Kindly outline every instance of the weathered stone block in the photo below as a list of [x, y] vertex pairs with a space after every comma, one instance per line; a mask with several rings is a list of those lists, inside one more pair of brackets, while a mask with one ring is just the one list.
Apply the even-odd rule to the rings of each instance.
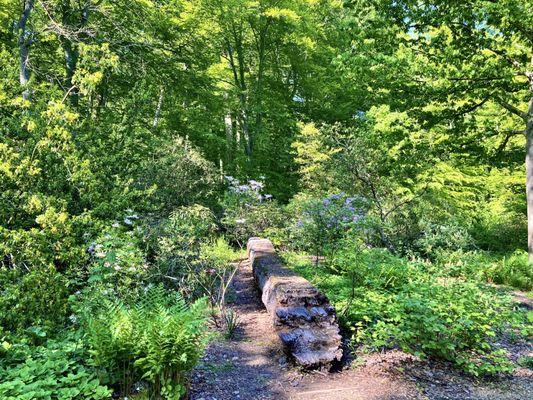
[[248, 242], [247, 248], [255, 279], [262, 292], [262, 300], [272, 319], [274, 327], [277, 331], [281, 340], [289, 352], [298, 363], [306, 367], [311, 367], [328, 364], [342, 356], [341, 341], [335, 310], [330, 304], [326, 296], [321, 293], [308, 281], [284, 266], [281, 260], [277, 255], [271, 242], [267, 239], [251, 238]]

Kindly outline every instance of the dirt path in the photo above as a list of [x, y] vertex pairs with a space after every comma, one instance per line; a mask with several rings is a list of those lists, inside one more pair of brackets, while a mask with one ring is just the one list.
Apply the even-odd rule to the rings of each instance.
[[370, 355], [342, 368], [339, 372], [330, 373], [321, 371], [303, 372], [288, 362], [280, 346], [279, 341], [271, 326], [269, 317], [260, 300], [260, 295], [254, 283], [250, 265], [247, 261], [242, 261], [232, 284], [233, 309], [239, 317], [240, 327], [235, 339], [230, 341], [219, 340], [212, 343], [193, 374], [191, 382], [191, 400], [305, 400], [394, 400], [421, 399], [442, 400], [446, 399], [463, 400], [522, 400], [533, 398], [533, 386], [531, 370], [519, 371], [515, 377], [491, 383], [479, 383], [461, 375], [444, 365], [434, 365], [422, 362], [402, 352], [394, 351]]

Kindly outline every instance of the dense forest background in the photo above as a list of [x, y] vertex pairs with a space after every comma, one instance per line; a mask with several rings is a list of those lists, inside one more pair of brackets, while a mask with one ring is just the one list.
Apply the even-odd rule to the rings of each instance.
[[[18, 342], [26, 353], [74, 327], [93, 333], [89, 348], [97, 349], [97, 327], [105, 329], [93, 310], [110, 291], [130, 305], [142, 286], [179, 290], [179, 312], [197, 314], [186, 305], [205, 295], [219, 305], [219, 283], [228, 280], [226, 268], [234, 250], [253, 235], [268, 235], [283, 249], [308, 251], [332, 270], [339, 247], [383, 249], [393, 257], [429, 263], [452, 276], [531, 289], [533, 278], [527, 255], [528, 237], [533, 238], [533, 216], [528, 236], [527, 197], [533, 205], [533, 162], [524, 162], [533, 158], [533, 10], [531, 2], [514, 0], [415, 1], [365, 0], [0, 0], [0, 339], [6, 352]], [[104, 382], [123, 394], [142, 375], [159, 394], [165, 382], [132, 370], [130, 383]], [[111, 356], [96, 355], [95, 366], [111, 365]], [[7, 362], [4, 373], [25, 357], [17, 355]], [[150, 298], [155, 302], [166, 296], [159, 291]], [[216, 278], [205, 272], [218, 267]], [[214, 286], [206, 294], [206, 281]]]

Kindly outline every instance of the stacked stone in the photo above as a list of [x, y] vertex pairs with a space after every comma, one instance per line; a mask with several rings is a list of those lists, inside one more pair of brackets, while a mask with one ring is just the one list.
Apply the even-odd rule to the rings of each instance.
[[305, 367], [315, 367], [327, 365], [336, 360], [340, 360], [342, 354], [340, 334], [334, 307], [330, 305], [326, 296], [321, 293], [308, 281], [284, 266], [269, 239], [251, 238], [247, 243], [248, 256], [253, 269], [253, 273], [258, 285], [262, 292], [262, 301], [272, 318], [273, 324], [289, 354], [293, 356], [296, 362]]

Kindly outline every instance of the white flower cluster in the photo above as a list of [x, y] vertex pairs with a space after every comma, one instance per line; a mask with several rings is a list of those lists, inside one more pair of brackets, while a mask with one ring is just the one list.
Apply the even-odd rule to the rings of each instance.
[[[269, 200], [274, 197], [270, 194], [260, 194], [264, 187], [264, 183], [262, 181], [254, 180], [249, 180], [246, 184], [242, 184], [239, 180], [231, 176], [224, 176], [229, 185], [229, 190], [234, 193], [239, 194], [246, 194], [255, 197], [260, 201], [265, 200]], [[265, 179], [262, 176], [261, 179]]]

